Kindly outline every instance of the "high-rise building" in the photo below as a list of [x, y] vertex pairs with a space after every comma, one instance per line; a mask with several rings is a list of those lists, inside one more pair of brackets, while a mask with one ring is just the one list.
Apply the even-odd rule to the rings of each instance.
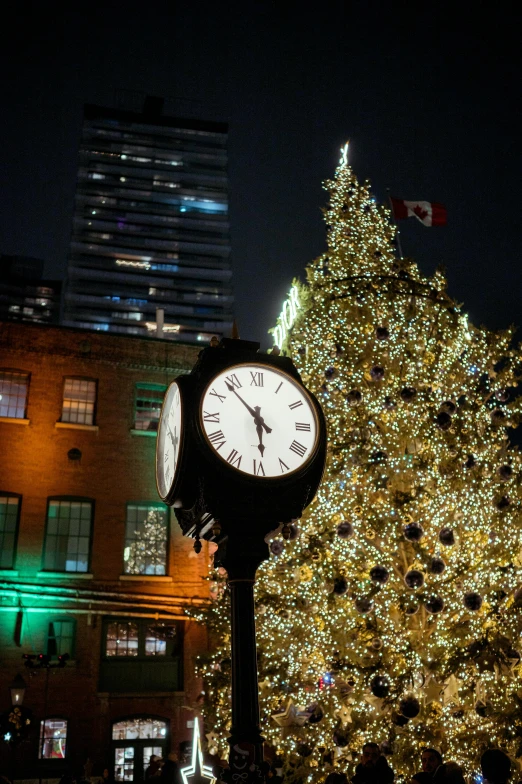
[[2, 254], [0, 258], [0, 320], [46, 323], [58, 323], [60, 306], [61, 282], [56, 280], [48, 280], [43, 278], [44, 261], [36, 258], [21, 256], [14, 256]]
[[206, 342], [213, 335], [227, 334], [233, 325], [227, 181], [227, 124], [167, 117], [161, 114], [162, 100], [148, 98], [142, 114], [90, 105], [85, 106], [75, 204], [74, 220], [64, 301], [63, 325], [111, 332], [141, 335], [153, 334], [187, 343]]

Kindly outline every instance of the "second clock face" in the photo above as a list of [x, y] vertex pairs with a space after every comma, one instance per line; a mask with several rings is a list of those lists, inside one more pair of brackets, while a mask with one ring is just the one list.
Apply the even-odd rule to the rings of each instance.
[[156, 455], [156, 476], [158, 492], [162, 500], [167, 497], [173, 486], [179, 461], [182, 432], [182, 409], [179, 385], [174, 381], [170, 385], [166, 393], [162, 409], [158, 431]]
[[210, 383], [203, 394], [200, 413], [202, 428], [209, 446], [235, 470], [257, 477], [279, 477], [296, 471], [306, 464], [314, 452], [318, 437], [318, 424], [312, 401], [304, 388], [287, 374], [265, 365], [245, 364], [230, 368], [216, 376]]

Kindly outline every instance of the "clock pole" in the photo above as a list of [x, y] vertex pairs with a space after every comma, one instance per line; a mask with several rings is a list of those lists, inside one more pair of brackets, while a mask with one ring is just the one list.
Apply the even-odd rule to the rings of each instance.
[[[233, 782], [237, 774], [241, 775], [243, 784], [252, 781], [259, 781], [263, 759], [263, 738], [260, 731], [257, 661], [255, 627], [254, 588], [256, 571], [261, 562], [268, 558], [268, 547], [262, 537], [237, 540], [228, 539], [219, 547], [215, 561], [227, 569], [231, 595], [232, 723], [229, 740], [230, 748], [229, 763]], [[246, 772], [249, 778], [243, 777]]]

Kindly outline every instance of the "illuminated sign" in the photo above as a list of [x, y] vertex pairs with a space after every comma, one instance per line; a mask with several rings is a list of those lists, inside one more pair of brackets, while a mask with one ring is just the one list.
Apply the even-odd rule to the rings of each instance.
[[300, 305], [297, 286], [293, 286], [290, 291], [288, 297], [285, 301], [281, 312], [277, 321], [277, 325], [272, 331], [275, 345], [281, 348], [288, 332], [294, 324], [297, 313], [301, 306]]

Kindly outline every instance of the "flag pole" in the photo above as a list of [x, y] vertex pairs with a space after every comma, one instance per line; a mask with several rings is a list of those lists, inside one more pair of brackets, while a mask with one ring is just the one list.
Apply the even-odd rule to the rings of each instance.
[[395, 217], [395, 215], [389, 187], [385, 189], [387, 190], [391, 213], [394, 221], [397, 228], [396, 237], [397, 235], [397, 245], [400, 259], [404, 258], [402, 250], [400, 235], [400, 231], [397, 220]]

